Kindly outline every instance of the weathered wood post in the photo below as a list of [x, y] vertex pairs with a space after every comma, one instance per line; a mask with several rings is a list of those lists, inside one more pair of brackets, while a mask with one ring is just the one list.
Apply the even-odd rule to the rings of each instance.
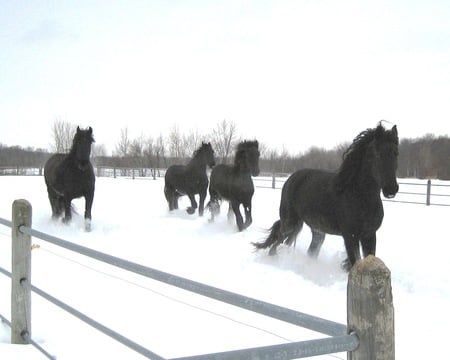
[[348, 352], [348, 360], [395, 360], [394, 313], [390, 271], [380, 259], [371, 255], [364, 259], [357, 261], [350, 272], [348, 282], [347, 306], [348, 326], [349, 332], [355, 332], [359, 338], [360, 344], [358, 348], [352, 352]]
[[22, 280], [31, 281], [31, 236], [21, 233], [19, 228], [23, 225], [31, 228], [32, 220], [32, 209], [30, 203], [26, 200], [16, 200], [13, 202], [12, 215], [12, 279], [11, 302], [11, 344], [27, 344], [29, 336], [31, 338], [31, 289], [22, 285]]
[[430, 206], [431, 202], [431, 181], [432, 180], [428, 179], [427, 184], [427, 188], [426, 201], [426, 205], [429, 206]]
[[273, 173], [272, 176], [272, 189], [275, 189], [276, 181], [275, 173]]

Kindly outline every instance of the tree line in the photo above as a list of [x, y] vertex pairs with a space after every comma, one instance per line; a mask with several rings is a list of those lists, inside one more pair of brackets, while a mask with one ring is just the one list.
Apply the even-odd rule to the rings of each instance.
[[[138, 169], [151, 168], [155, 169], [166, 168], [173, 164], [186, 164], [196, 149], [200, 146], [202, 141], [211, 142], [219, 163], [229, 163], [233, 160], [235, 146], [242, 140], [235, 123], [223, 119], [208, 135], [203, 135], [196, 131], [182, 133], [175, 124], [167, 136], [160, 135], [156, 137], [140, 135], [132, 139], [126, 126], [122, 129], [112, 155], [108, 155], [104, 145], [94, 144], [92, 154], [92, 159], [95, 166], [122, 168], [134, 168]], [[446, 136], [437, 136], [428, 134], [422, 137], [413, 139], [401, 139], [399, 146], [398, 171], [397, 176], [403, 178], [436, 178], [450, 181], [450, 138]], [[335, 170], [341, 165], [343, 155], [350, 143], [344, 143], [332, 149], [313, 147], [304, 152], [293, 155], [285, 150], [281, 151], [271, 149], [260, 143], [261, 158], [260, 165], [262, 172], [269, 173], [290, 173], [302, 168], [317, 168], [327, 170]], [[68, 152], [72, 144], [72, 139], [76, 129], [75, 125], [56, 119], [51, 130], [53, 141], [52, 152], [42, 149], [22, 148], [18, 146], [8, 146], [0, 144], [0, 167], [41, 167], [53, 152]]]

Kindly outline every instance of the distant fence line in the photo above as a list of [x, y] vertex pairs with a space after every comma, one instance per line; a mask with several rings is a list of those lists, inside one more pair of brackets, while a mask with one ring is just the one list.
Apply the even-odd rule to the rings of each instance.
[[[0, 218], [0, 224], [12, 228], [12, 258], [11, 273], [0, 266], [0, 273], [11, 278], [11, 320], [0, 314], [0, 319], [11, 327], [11, 343], [16, 344], [32, 344], [49, 358], [54, 359], [48, 352], [32, 339], [31, 294], [33, 292], [117, 341], [148, 358], [161, 360], [165, 358], [149, 350], [64, 303], [55, 297], [32, 285], [31, 237], [33, 236], [57, 246], [122, 269], [198, 294], [235, 306], [318, 332], [329, 336], [320, 339], [208, 354], [177, 358], [177, 360], [195, 360], [212, 359], [219, 360], [260, 359], [275, 358], [281, 360], [295, 359], [346, 351], [352, 360], [372, 359], [375, 353], [378, 360], [393, 360], [395, 356], [394, 315], [390, 271], [381, 260], [373, 256], [357, 262], [350, 272], [348, 282], [347, 317], [348, 321], [347, 325], [341, 324], [254, 299], [167, 273], [125, 260], [37, 231], [32, 228], [31, 205], [27, 200], [17, 200], [13, 202], [12, 221]], [[369, 329], [366, 324], [371, 324]]]
[[[394, 199], [382, 199], [385, 201], [412, 204], [416, 204], [442, 206], [450, 206], [450, 182], [446, 181], [439, 182], [436, 180], [420, 180], [420, 179], [408, 181], [405, 179], [399, 179], [400, 190]], [[124, 177], [134, 179], [138, 178], [153, 179], [164, 177], [166, 169], [162, 168], [117, 167], [101, 166], [94, 166], [95, 172], [97, 177], [111, 177], [115, 178]], [[264, 188], [281, 189], [290, 174], [284, 173], [261, 173], [261, 175], [253, 178], [256, 187]], [[43, 167], [0, 167], [0, 175], [43, 176]]]

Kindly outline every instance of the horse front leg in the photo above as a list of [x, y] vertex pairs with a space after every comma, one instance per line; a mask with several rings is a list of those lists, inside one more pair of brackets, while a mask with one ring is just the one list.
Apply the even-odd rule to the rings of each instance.
[[191, 202], [191, 206], [187, 208], [187, 213], [191, 215], [195, 213], [195, 209], [196, 210], [198, 206], [196, 201], [195, 199], [195, 195], [191, 193], [187, 195], [188, 196]]
[[85, 222], [85, 230], [89, 232], [90, 230], [91, 232], [91, 217], [92, 219], [91, 211], [93, 202], [94, 192], [92, 191], [93, 192], [86, 195], [85, 196], [85, 216], [84, 214]]
[[236, 221], [239, 231], [245, 230], [244, 229], [244, 223], [243, 218], [241, 214], [239, 209], [240, 203], [236, 201], [231, 201], [231, 206], [235, 215], [236, 219]]
[[367, 236], [364, 236], [361, 240], [362, 249], [364, 258], [370, 255], [375, 255], [376, 249], [376, 233], [374, 232]]
[[199, 212], [199, 216], [203, 216], [204, 210], [204, 204], [206, 197], [207, 191], [206, 187], [203, 192], [202, 190], [199, 195], [199, 206], [198, 210]]
[[68, 223], [71, 221], [72, 217], [71, 209], [72, 211], [71, 204], [71, 199], [64, 198], [62, 201], [63, 205], [64, 203], [65, 215], [62, 222], [67, 223]]
[[244, 204], [244, 210], [245, 218], [244, 229], [250, 226], [252, 222], [252, 218], [251, 211], [252, 209], [251, 200], [246, 204]]
[[347, 254], [347, 259], [343, 261], [342, 265], [341, 265], [344, 270], [349, 271], [356, 262], [358, 260], [361, 258], [359, 247], [359, 238], [355, 235], [350, 234], [348, 235], [343, 235], [344, 239], [345, 246]]

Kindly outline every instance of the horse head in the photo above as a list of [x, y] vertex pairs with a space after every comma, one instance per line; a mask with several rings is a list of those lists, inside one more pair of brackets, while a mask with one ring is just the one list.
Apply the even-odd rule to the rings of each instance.
[[238, 146], [235, 159], [235, 164], [242, 169], [249, 170], [252, 176], [258, 176], [260, 172], [259, 165], [259, 159], [260, 155], [258, 141], [247, 141], [241, 142]]
[[93, 131], [91, 127], [85, 130], [81, 130], [78, 126], [77, 130], [73, 140], [73, 146], [72, 144], [71, 154], [74, 156], [78, 163], [78, 167], [82, 170], [84, 170], [87, 168], [90, 161], [91, 146], [94, 141], [93, 135]]
[[387, 198], [394, 198], [399, 189], [396, 177], [398, 152], [398, 146], [399, 142], [397, 128], [395, 125], [391, 130], [386, 130], [380, 123], [375, 130], [375, 136], [373, 144], [374, 154], [374, 159], [373, 164], [377, 180], [379, 181], [383, 194]]
[[215, 165], [214, 151], [210, 143], [208, 143], [202, 142], [202, 145], [200, 149], [199, 148], [199, 152], [201, 152], [204, 160], [207, 165], [211, 168], [213, 168]]

